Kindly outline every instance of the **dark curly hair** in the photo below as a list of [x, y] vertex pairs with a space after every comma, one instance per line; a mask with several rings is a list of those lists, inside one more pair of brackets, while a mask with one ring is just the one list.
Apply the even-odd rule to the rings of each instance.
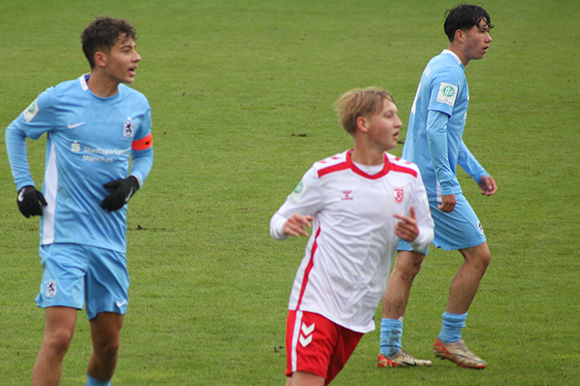
[[128, 21], [106, 17], [99, 17], [86, 27], [81, 35], [82, 47], [84, 53], [90, 65], [91, 69], [95, 67], [94, 54], [100, 50], [109, 53], [111, 49], [119, 40], [131, 39], [136, 40], [136, 30]]

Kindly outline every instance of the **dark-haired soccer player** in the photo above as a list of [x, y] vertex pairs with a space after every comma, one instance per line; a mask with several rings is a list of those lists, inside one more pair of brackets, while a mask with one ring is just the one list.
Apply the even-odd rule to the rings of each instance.
[[370, 88], [346, 93], [337, 102], [337, 110], [342, 126], [354, 138], [354, 148], [317, 162], [306, 172], [299, 184], [271, 219], [270, 232], [275, 239], [283, 240], [291, 236], [309, 236], [304, 227], [312, 227], [312, 231], [291, 291], [286, 331], [287, 375], [287, 386], [309, 386], [329, 384], [344, 366], [364, 333], [375, 330], [374, 313], [384, 291], [399, 237], [405, 240], [416, 250], [422, 251], [430, 245], [433, 235], [433, 222], [430, 216], [426, 194], [417, 166], [385, 152], [396, 147], [401, 122], [392, 96], [381, 89]]
[[[33, 370], [32, 385], [48, 386], [59, 385], [63, 361], [72, 339], [78, 311], [85, 306], [90, 326], [93, 348], [88, 367], [87, 386], [109, 385], [116, 367], [121, 330], [128, 303], [129, 278], [126, 266], [126, 228], [127, 202], [142, 185], [149, 174], [153, 161], [150, 106], [144, 95], [124, 85], [133, 82], [140, 57], [136, 50], [135, 28], [126, 21], [110, 18], [97, 18], [81, 35], [82, 47], [91, 67], [90, 73], [47, 89], [6, 129], [6, 143], [12, 172], [18, 192], [17, 199], [18, 207], [25, 217], [40, 215], [40, 254], [43, 272], [37, 305], [45, 309], [46, 320], [44, 339]], [[27, 161], [26, 138], [37, 139], [46, 132], [47, 138], [45, 170], [42, 193], [35, 188]]]
[[[465, 325], [468, 310], [490, 261], [490, 254], [481, 223], [464, 196], [456, 175], [456, 164], [460, 165], [480, 185], [482, 194], [489, 196], [496, 192], [497, 187], [493, 179], [476, 160], [462, 140], [469, 100], [469, 91], [465, 75], [465, 67], [470, 61], [483, 58], [492, 40], [489, 33], [492, 27], [489, 14], [479, 6], [463, 4], [449, 10], [443, 27], [449, 40], [448, 48], [429, 62], [423, 72], [411, 110], [408, 129], [402, 157], [418, 165], [426, 188], [435, 225], [434, 245], [445, 250], [459, 250], [464, 260], [451, 285], [447, 307], [442, 317], [442, 328], [433, 348], [435, 356], [450, 360], [460, 366], [474, 368], [484, 368], [487, 363], [467, 349], [462, 339], [462, 329]], [[431, 365], [430, 361], [413, 358], [401, 349], [402, 321], [412, 283], [428, 250], [414, 251], [408, 243], [400, 241], [395, 265], [382, 302], [383, 314], [378, 362], [380, 367], [418, 366]]]

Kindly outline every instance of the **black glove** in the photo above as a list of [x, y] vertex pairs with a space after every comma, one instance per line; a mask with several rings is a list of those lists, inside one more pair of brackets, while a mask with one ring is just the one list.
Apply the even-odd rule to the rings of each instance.
[[18, 192], [17, 199], [17, 203], [20, 211], [27, 219], [31, 216], [41, 215], [43, 214], [42, 207], [48, 205], [42, 193], [33, 186], [29, 185], [21, 188]]
[[100, 207], [110, 212], [121, 209], [131, 198], [139, 188], [139, 184], [138, 179], [134, 176], [130, 176], [125, 179], [118, 179], [105, 184], [103, 186], [108, 189], [112, 190], [109, 196], [102, 201]]

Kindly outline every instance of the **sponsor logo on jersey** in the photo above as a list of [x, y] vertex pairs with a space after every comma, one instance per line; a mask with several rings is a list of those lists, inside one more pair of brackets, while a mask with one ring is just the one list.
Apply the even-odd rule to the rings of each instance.
[[446, 104], [453, 107], [455, 103], [457, 95], [458, 87], [449, 83], [441, 82], [439, 90], [436, 101], [442, 103]]
[[481, 235], [485, 237], [483, 227], [480, 221], [478, 221], [477, 224], [478, 229]]
[[[113, 149], [95, 148], [88, 146], [83, 146], [82, 150], [83, 152], [83, 161], [94, 162], [110, 163], [114, 162], [116, 158], [124, 156], [129, 150], [123, 150], [116, 148]], [[80, 152], [81, 148], [80, 144], [76, 141], [71, 145], [71, 149], [76, 152]]]
[[404, 189], [402, 188], [393, 188], [393, 197], [396, 203], [402, 203], [404, 199]]
[[71, 145], [71, 151], [76, 152], [74, 153], [80, 152], [81, 148], [81, 145], [75, 140]]
[[26, 121], [26, 122], [30, 122], [37, 114], [39, 110], [36, 98], [26, 109], [24, 112], [24, 117]]

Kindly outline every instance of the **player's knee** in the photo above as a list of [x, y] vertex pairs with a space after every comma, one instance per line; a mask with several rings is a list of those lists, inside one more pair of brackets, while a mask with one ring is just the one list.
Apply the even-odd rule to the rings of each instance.
[[421, 256], [421, 257], [414, 259], [410, 262], [406, 268], [405, 276], [407, 281], [413, 281], [415, 277], [419, 272], [421, 268], [424, 257], [425, 256]]
[[406, 254], [400, 253], [401, 258], [397, 257], [394, 273], [396, 273], [400, 276], [402, 280], [412, 282], [420, 270], [422, 263], [424, 259], [424, 255], [420, 254], [413, 254], [409, 252]]
[[415, 280], [414, 279], [420, 270], [421, 265], [420, 263], [417, 265], [413, 265], [407, 266], [405, 270], [401, 271], [399, 274], [400, 277], [404, 282], [411, 283]]
[[410, 271], [416, 275], [420, 270], [424, 259], [424, 255], [421, 255], [421, 256], [413, 260]]
[[99, 356], [103, 358], [110, 358], [115, 357], [119, 349], [120, 343], [118, 339], [112, 339], [114, 340], [102, 341], [96, 342], [93, 346], [95, 353]]
[[66, 329], [60, 329], [53, 332], [48, 333], [45, 338], [44, 343], [45, 348], [55, 355], [62, 356], [67, 352], [69, 347], [72, 340], [73, 332]]
[[478, 262], [480, 266], [482, 273], [484, 273], [490, 264], [491, 260], [491, 256], [488, 250], [487, 252], [479, 254], [478, 258]]

